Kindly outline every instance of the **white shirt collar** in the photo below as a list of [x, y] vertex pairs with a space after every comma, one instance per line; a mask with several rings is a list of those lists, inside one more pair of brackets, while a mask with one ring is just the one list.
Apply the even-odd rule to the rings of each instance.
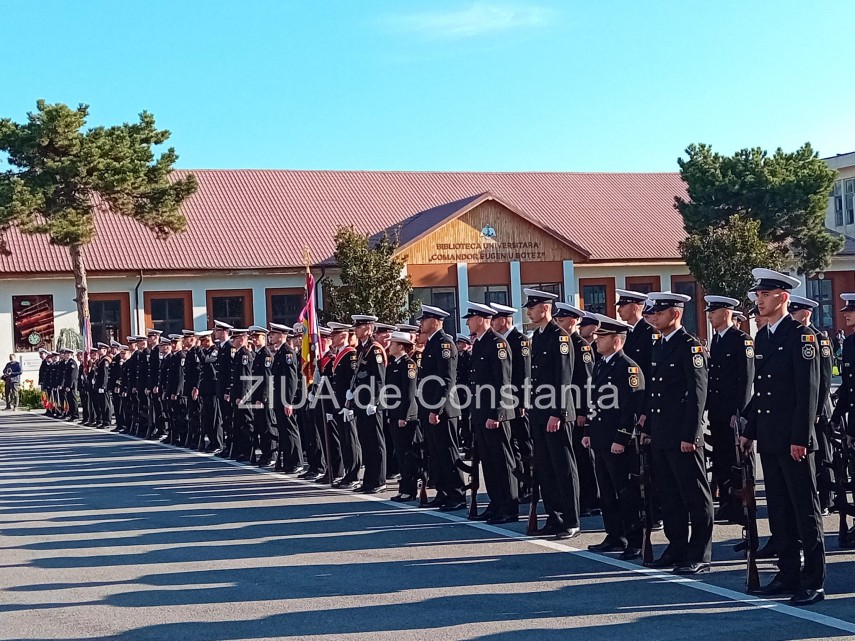
[[614, 353], [608, 356], [603, 357], [605, 363], [609, 363], [612, 358], [618, 353], [616, 352], [614, 352]]
[[782, 321], [786, 318], [787, 314], [784, 314], [780, 319], [773, 324], [767, 324], [767, 326], [766, 327], [770, 334], [774, 334], [775, 331]]
[[677, 328], [667, 335], [663, 334], [661, 335], [663, 343], [664, 342], [668, 342], [674, 335], [678, 333], [680, 328]]
[[727, 326], [726, 326], [724, 330], [720, 331], [717, 332], [720, 338], [723, 338], [726, 333], [731, 329], [731, 326], [729, 325]]

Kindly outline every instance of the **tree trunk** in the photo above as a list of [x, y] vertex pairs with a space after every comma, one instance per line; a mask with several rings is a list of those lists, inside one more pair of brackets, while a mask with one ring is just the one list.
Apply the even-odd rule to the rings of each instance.
[[[91, 335], [89, 319], [89, 307], [87, 274], [83, 254], [83, 249], [81, 245], [71, 245], [69, 249], [72, 261], [72, 265], [75, 281], [76, 299], [79, 324], [84, 343], [84, 349], [91, 348]], [[88, 353], [84, 353], [84, 359], [88, 359]]]

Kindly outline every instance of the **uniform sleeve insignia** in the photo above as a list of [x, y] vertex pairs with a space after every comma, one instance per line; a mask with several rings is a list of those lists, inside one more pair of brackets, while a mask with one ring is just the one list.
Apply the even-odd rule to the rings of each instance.
[[379, 353], [378, 352], [375, 356], [375, 359], [377, 363], [383, 363], [383, 355]]
[[242, 363], [243, 365], [247, 365], [248, 363], [248, 358], [247, 356], [243, 356], [242, 359]]
[[522, 339], [521, 341], [520, 339], [520, 345], [524, 347], [529, 346], [530, 341], [526, 339]]
[[628, 367], [628, 373], [631, 374], [638, 374], [639, 372], [639, 368], [635, 366], [632, 366]]
[[699, 346], [693, 346], [690, 351], [694, 354], [699, 354], [703, 353], [703, 347]]
[[530, 348], [526, 346], [523, 346], [521, 350], [521, 354], [524, 356], [529, 356], [530, 354]]
[[821, 345], [830, 345], [830, 341], [827, 339], [821, 339], [820, 342]]
[[747, 346], [752, 346], [754, 343], [752, 339], [747, 339], [744, 341], [744, 345]]
[[358, 361], [354, 360], [352, 360], [351, 363], [351, 368], [355, 371], [358, 369], [359, 365]]
[[694, 367], [699, 369], [703, 367], [704, 365], [704, 360], [702, 355], [700, 354], [695, 354], [693, 357], [692, 362]]
[[217, 357], [219, 352], [218, 351], [217, 349], [214, 349], [211, 354], [213, 357]]
[[237, 350], [234, 348], [232, 348], [231, 351], [231, 356], [233, 359], [235, 355]]
[[803, 334], [801, 337], [801, 342], [806, 343], [813, 343], [817, 340], [816, 339], [815, 335], [811, 334]]
[[559, 335], [559, 341], [565, 343], [569, 342], [570, 341], [570, 337], [566, 335]]
[[417, 375], [416, 369], [413, 367], [408, 370], [408, 371], [407, 375], [409, 379], [415, 379]]
[[[639, 387], [640, 383], [639, 376], [634, 373], [629, 376], [628, 381], [629, 386], [634, 389]], [[629, 369], [634, 369], [633, 367]]]
[[754, 358], [755, 354], [753, 346], [747, 346], [745, 351], [748, 358]]
[[661, 338], [661, 334], [655, 333], [651, 334], [653, 342], [654, 341], [658, 340]]
[[451, 348], [451, 343], [442, 343], [441, 346], [443, 350], [450, 350]]
[[497, 341], [497, 348], [500, 349], [506, 349], [506, 347], [505, 343], [501, 341]]
[[264, 362], [264, 366], [265, 368], [269, 368], [271, 365], [272, 360], [270, 357], [266, 357]]
[[286, 354], [286, 364], [292, 364], [293, 362], [293, 356], [290, 354]]
[[822, 348], [822, 357], [825, 358], [830, 358], [831, 356], [831, 350], [829, 346], [827, 345], [823, 345]]
[[441, 354], [443, 359], [450, 359], [451, 354], [451, 350], [449, 349], [443, 349]]
[[587, 363], [591, 363], [593, 361], [593, 357], [591, 351], [590, 353], [590, 348], [589, 346], [587, 351], [583, 352], [582, 357], [583, 362]]
[[[802, 349], [802, 354], [804, 359], [808, 360], [812, 360], [815, 356], [816, 353], [814, 345], [804, 345]], [[804, 335], [802, 338], [806, 338]], [[812, 335], [810, 338], [814, 338]]]
[[569, 345], [565, 343], [562, 343], [559, 348], [561, 354], [566, 355], [570, 353]]
[[503, 360], [507, 359], [508, 355], [507, 350], [505, 349], [499, 349], [498, 352], [498, 359]]
[[590, 352], [591, 350], [591, 346], [589, 345], [583, 345], [580, 349], [584, 352]]

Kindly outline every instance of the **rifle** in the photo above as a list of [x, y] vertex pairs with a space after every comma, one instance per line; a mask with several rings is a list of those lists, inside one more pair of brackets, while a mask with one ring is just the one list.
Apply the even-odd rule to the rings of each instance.
[[743, 530], [743, 535], [746, 540], [746, 559], [747, 563], [746, 586], [749, 591], [756, 590], [760, 587], [759, 573], [756, 561], [756, 553], [759, 547], [755, 487], [755, 479], [748, 455], [740, 445], [739, 440], [745, 421], [737, 409], [736, 418], [736, 423], [733, 428], [735, 440], [736, 455], [742, 471], [742, 488], [738, 493], [742, 503], [745, 520], [745, 526]]
[[855, 507], [849, 503], [848, 493], [852, 488], [852, 484], [849, 478], [849, 472], [851, 460], [851, 454], [847, 442], [845, 424], [841, 423], [837, 428], [832, 424], [831, 442], [833, 449], [832, 467], [834, 472], [835, 490], [834, 510], [839, 514], [838, 544], [842, 548], [850, 548], [855, 547], [855, 543], [850, 536], [847, 520], [849, 516], [855, 516]]
[[425, 506], [428, 502], [428, 497], [426, 489], [426, 480], [424, 477], [420, 477], [417, 481], [418, 495], [418, 500], [419, 506]]
[[[479, 467], [480, 461], [478, 449], [474, 442], [473, 443], [471, 462], [469, 467], [470, 481], [465, 489], [469, 489], [471, 493], [471, 497], [468, 516], [469, 520], [475, 520], [478, 515], [478, 492], [480, 488], [480, 472]], [[466, 467], [462, 460], [458, 459], [458, 467]]]
[[531, 496], [529, 506], [529, 511], [527, 529], [527, 534], [531, 536], [536, 534], [538, 527], [538, 516], [537, 511], [540, 498], [540, 490], [536, 475], [535, 462], [533, 455], [530, 462], [531, 480]]
[[650, 445], [642, 443], [640, 426], [636, 424], [636, 450], [639, 461], [639, 470], [638, 479], [641, 498], [640, 505], [640, 512], [642, 527], [642, 560], [645, 565], [653, 562], [654, 558], [651, 540], [651, 534], [653, 526], [653, 505], [652, 482], [650, 459]]

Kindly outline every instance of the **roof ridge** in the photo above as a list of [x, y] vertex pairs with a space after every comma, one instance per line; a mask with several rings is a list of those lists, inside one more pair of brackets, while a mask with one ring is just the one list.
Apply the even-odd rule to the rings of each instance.
[[191, 173], [196, 172], [212, 173], [216, 172], [225, 173], [286, 173], [331, 174], [335, 173], [346, 174], [389, 174], [412, 175], [418, 174], [439, 175], [486, 175], [490, 176], [509, 175], [517, 176], [534, 175], [613, 176], [680, 176], [678, 171], [671, 172], [663, 171], [656, 172], [582, 171], [539, 170], [529, 171], [489, 171], [467, 170], [384, 170], [362, 169], [311, 169], [277, 168], [178, 168], [174, 171]]

